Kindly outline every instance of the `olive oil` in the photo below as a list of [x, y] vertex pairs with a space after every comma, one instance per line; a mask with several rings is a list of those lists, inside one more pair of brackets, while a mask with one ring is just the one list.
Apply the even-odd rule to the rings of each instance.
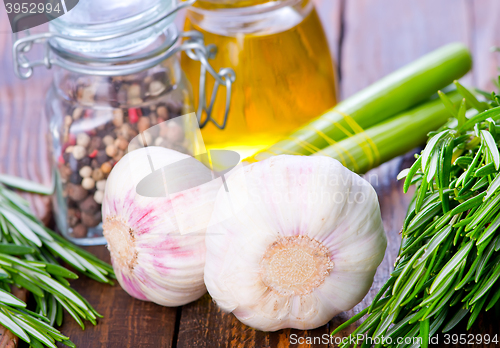
[[[269, 21], [270, 25], [262, 25], [255, 21], [257, 30], [243, 26], [240, 31], [214, 27], [218, 20], [207, 18], [210, 13], [218, 10], [205, 11], [202, 15], [195, 13], [196, 9], [188, 11], [184, 30], [197, 30], [204, 34], [205, 44], [214, 44], [217, 48], [216, 57], [209, 61], [217, 72], [224, 67], [231, 67], [236, 72], [236, 79], [233, 85], [231, 105], [226, 128], [221, 130], [211, 123], [207, 124], [202, 130], [203, 138], [208, 147], [222, 147], [243, 150], [250, 153], [272, 144], [296, 128], [334, 106], [336, 102], [336, 90], [333, 64], [321, 23], [315, 10], [309, 1], [302, 1], [301, 15], [291, 7], [280, 9], [275, 18], [263, 16], [262, 22]], [[200, 63], [192, 60], [183, 53], [182, 66], [195, 91], [199, 88]], [[220, 124], [223, 120], [225, 101], [225, 90], [222, 86], [218, 91], [213, 116]], [[212, 92], [214, 79], [208, 75], [207, 94], [207, 104]]]

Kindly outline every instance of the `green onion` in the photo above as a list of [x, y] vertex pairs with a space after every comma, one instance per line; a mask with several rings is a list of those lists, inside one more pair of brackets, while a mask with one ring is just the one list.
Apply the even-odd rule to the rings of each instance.
[[471, 67], [471, 56], [466, 47], [461, 44], [455, 43], [443, 47], [415, 61], [396, 71], [340, 103], [324, 114], [299, 129], [283, 140], [248, 159], [248, 161], [256, 161], [280, 154], [308, 155], [360, 131], [359, 127], [366, 129], [383, 121], [427, 99], [438, 90], [448, 85], [468, 72]]
[[[442, 126], [450, 117], [450, 113], [440, 100], [436, 99], [416, 107], [368, 129], [364, 132], [355, 135], [318, 151], [315, 155], [329, 156], [338, 160], [346, 167], [358, 173], [364, 173], [370, 169], [397, 156], [405, 153], [425, 142], [429, 132]], [[456, 106], [460, 104], [461, 98], [457, 92], [453, 92], [447, 95], [452, 104]]]

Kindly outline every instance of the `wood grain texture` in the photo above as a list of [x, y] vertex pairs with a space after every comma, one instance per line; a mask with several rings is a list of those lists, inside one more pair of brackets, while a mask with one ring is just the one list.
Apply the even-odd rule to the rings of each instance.
[[342, 27], [342, 15], [344, 3], [342, 0], [313, 0], [317, 12], [323, 25], [332, 57], [335, 62], [339, 62], [339, 56]]
[[493, 0], [472, 1], [469, 15], [473, 24], [471, 49], [474, 57], [474, 68], [473, 75], [474, 85], [487, 91], [493, 90], [498, 90], [491, 81], [495, 80], [499, 72], [498, 68], [500, 65], [500, 52], [492, 52], [491, 47], [500, 47], [500, 22], [497, 17], [500, 13], [500, 2]]
[[[221, 312], [213, 302], [208, 294], [198, 301], [183, 307], [180, 322], [177, 347], [280, 347], [320, 347], [331, 346], [323, 343], [325, 338], [332, 330], [369, 305], [374, 297], [389, 275], [400, 244], [400, 237], [399, 232], [412, 194], [402, 195], [402, 185], [395, 180], [397, 174], [401, 168], [406, 166], [412, 161], [403, 161], [399, 157], [366, 174], [366, 179], [372, 183], [377, 191], [381, 205], [381, 211], [385, 229], [388, 237], [388, 247], [385, 258], [378, 270], [372, 288], [361, 303], [351, 310], [340, 314], [325, 326], [312, 330], [282, 330], [272, 333], [260, 332], [242, 324], [231, 314]], [[314, 338], [312, 344], [292, 344], [291, 334], [295, 335], [294, 340], [301, 338]], [[356, 323], [335, 336], [339, 338], [348, 336], [360, 323]]]
[[[84, 296], [104, 318], [98, 320], [97, 327], [88, 322], [84, 332], [66, 311], [64, 315], [64, 322], [60, 330], [71, 338], [78, 347], [87, 348], [145, 348], [172, 347], [177, 309], [160, 306], [153, 303], [134, 299], [124, 292], [117, 283], [113, 286], [98, 283], [85, 277], [70, 282], [73, 288]], [[103, 246], [87, 247], [86, 249], [106, 262], [110, 262], [109, 251]]]
[[[325, 28], [332, 56], [338, 60], [341, 71], [340, 89], [344, 98], [418, 57], [448, 42], [461, 41], [470, 46], [474, 56], [474, 72], [465, 78], [463, 82], [487, 89], [492, 88], [491, 78], [496, 76], [500, 53], [490, 53], [489, 48], [494, 45], [500, 46], [500, 23], [498, 19], [500, 4], [497, 0], [444, 0], [438, 1], [424, 0], [416, 2], [392, 0], [313, 0]], [[104, 317], [95, 328], [89, 322], [84, 332], [65, 312], [65, 322], [61, 329], [80, 347], [307, 347], [324, 347], [337, 345], [314, 344], [290, 345], [290, 335], [318, 338], [328, 333], [367, 305], [388, 277], [399, 247], [401, 226], [411, 194], [402, 195], [401, 183], [396, 182], [395, 175], [412, 159], [407, 157], [405, 161], [396, 159], [369, 172], [365, 177], [376, 187], [389, 244], [386, 255], [375, 277], [373, 287], [362, 302], [352, 310], [341, 314], [324, 326], [312, 331], [282, 330], [272, 334], [254, 330], [242, 324], [231, 314], [221, 313], [207, 294], [201, 299], [178, 310], [136, 300], [127, 295], [118, 285], [111, 287], [83, 278], [72, 282], [73, 286], [87, 298]], [[20, 81], [13, 75], [11, 53], [11, 35], [4, 11], [0, 8], [0, 119], [0, 171], [23, 176], [39, 182], [50, 183], [50, 175], [45, 138], [47, 134], [47, 123], [41, 113], [51, 73], [40, 67], [29, 81]], [[500, 333], [498, 321], [489, 314], [480, 318], [470, 333]], [[47, 213], [47, 199], [29, 197], [39, 216]], [[109, 254], [103, 246], [88, 249], [104, 260], [109, 260]], [[338, 337], [346, 337], [360, 322], [339, 333]], [[466, 333], [462, 324], [453, 333]], [[176, 22], [181, 25], [181, 15]], [[445, 337], [439, 335], [441, 344]]]
[[[423, 55], [448, 43], [458, 41], [470, 46], [471, 42], [470, 33], [471, 29], [468, 2], [464, 0], [443, 0], [439, 1], [429, 0], [414, 1], [382, 0], [377, 1], [365, 0], [346, 1], [344, 17], [344, 34], [341, 61], [341, 72], [342, 80], [341, 91], [342, 97], [346, 98], [384, 76]], [[467, 83], [471, 83], [470, 76], [463, 79]]]
[[[19, 342], [19, 338], [10, 331], [4, 327], [0, 325], [0, 348], [13, 348], [17, 347]], [[28, 291], [22, 288], [19, 288], [15, 286], [12, 286], [11, 289], [12, 294], [22, 301], [26, 302], [28, 295]]]
[[[6, 173], [23, 177], [47, 185], [51, 185], [51, 173], [48, 155], [48, 127], [47, 122], [42, 112], [44, 105], [45, 97], [51, 78], [51, 74], [43, 68], [37, 70], [30, 80], [20, 81], [14, 74], [12, 60], [12, 35], [6, 12], [1, 4], [0, 11], [0, 159], [0, 173]], [[50, 197], [44, 197], [23, 193], [22, 195], [29, 200], [35, 213], [46, 222], [50, 217]], [[40, 57], [41, 53], [40, 49], [34, 49], [34, 57]], [[46, 26], [39, 26], [34, 32], [46, 31]]]

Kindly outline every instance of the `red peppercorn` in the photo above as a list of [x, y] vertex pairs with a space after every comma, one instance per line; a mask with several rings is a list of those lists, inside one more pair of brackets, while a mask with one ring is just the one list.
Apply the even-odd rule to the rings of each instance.
[[69, 134], [68, 139], [67, 145], [69, 146], [70, 145], [76, 145], [76, 136], [73, 134]]
[[65, 161], [62, 154], [60, 156], [59, 154], [58, 161], [60, 164], [64, 164], [65, 162]]
[[128, 114], [129, 122], [132, 123], [137, 123], [139, 119], [139, 115], [138, 114], [137, 109], [131, 108], [129, 109], [128, 110]]
[[93, 149], [95, 150], [89, 154], [88, 157], [91, 158], [95, 158], [97, 155], [98, 154], [98, 150], [97, 149]]

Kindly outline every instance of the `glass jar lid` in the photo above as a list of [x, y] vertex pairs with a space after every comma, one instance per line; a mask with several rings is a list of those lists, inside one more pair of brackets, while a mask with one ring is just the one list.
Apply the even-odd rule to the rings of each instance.
[[[200, 61], [200, 76], [199, 103], [197, 112], [200, 128], [211, 122], [220, 129], [225, 128], [230, 103], [231, 87], [235, 79], [234, 71], [229, 68], [221, 68], [217, 73], [208, 61], [217, 51], [213, 45], [204, 46], [203, 34], [195, 31], [186, 32], [179, 35], [173, 22], [176, 12], [194, 4], [197, 0], [106, 0], [85, 0], [78, 3], [72, 10], [61, 17], [55, 19], [49, 24], [50, 32], [29, 35], [29, 30], [26, 31], [27, 36], [20, 38], [14, 33], [13, 55], [14, 71], [19, 78], [26, 79], [31, 77], [36, 66], [44, 66], [49, 69], [54, 65], [76, 73], [100, 76], [124, 76], [140, 72], [153, 67], [179, 52], [184, 50], [191, 59]], [[226, 94], [224, 120], [221, 125], [211, 115], [217, 91], [220, 86], [226, 87]], [[26, 55], [32, 48], [35, 43], [44, 45], [44, 58], [30, 61]], [[208, 72], [215, 80], [209, 104], [207, 105], [205, 94], [206, 75]]]
[[[162, 35], [173, 21], [176, 14], [171, 12], [177, 4], [177, 0], [109, 0], [105, 1], [99, 0], [86, 0], [80, 2], [68, 13], [51, 21], [49, 25], [50, 31], [74, 39], [70, 40], [58, 36], [51, 40], [51, 45], [62, 51], [74, 52], [93, 57], [115, 57], [127, 55], [138, 51], [150, 45]], [[95, 38], [112, 37], [114, 38], [100, 41], [90, 41], [81, 39]]]

